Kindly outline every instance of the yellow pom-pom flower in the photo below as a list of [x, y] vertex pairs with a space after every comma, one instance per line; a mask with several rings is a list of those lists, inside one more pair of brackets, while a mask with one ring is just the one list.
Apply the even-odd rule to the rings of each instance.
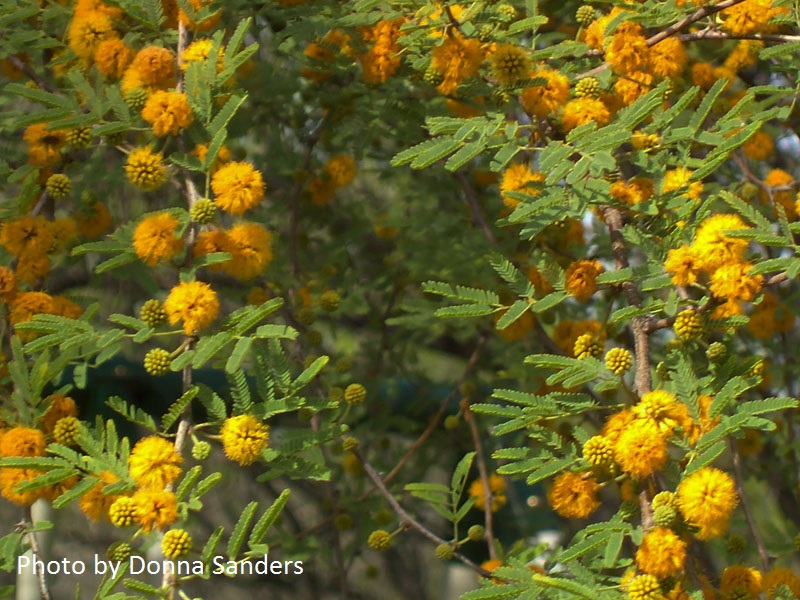
[[169, 483], [173, 482], [180, 476], [182, 459], [181, 455], [175, 451], [173, 444], [166, 439], [156, 436], [149, 436], [138, 441], [132, 450], [128, 458], [128, 464], [131, 475], [139, 487], [147, 487], [162, 489]]
[[614, 446], [614, 454], [616, 462], [620, 465], [623, 470], [638, 478], [646, 477], [665, 465], [667, 458], [667, 446], [665, 438], [654, 424], [644, 419], [635, 419], [622, 431]]
[[137, 491], [132, 498], [135, 509], [135, 521], [146, 534], [154, 529], [164, 530], [178, 519], [176, 495], [169, 490], [145, 488]]
[[726, 532], [731, 514], [739, 501], [732, 478], [727, 473], [712, 467], [704, 467], [683, 480], [677, 490], [677, 503], [681, 513], [687, 523], [700, 529], [696, 534], [697, 539], [705, 540], [721, 536]]
[[560, 515], [567, 518], [576, 519], [586, 518], [600, 506], [600, 502], [597, 497], [600, 486], [592, 475], [568, 472], [564, 472], [556, 478], [548, 494], [548, 500], [552, 508]]
[[680, 537], [667, 527], [656, 527], [646, 534], [636, 554], [636, 564], [641, 571], [655, 576], [660, 579], [676, 575], [682, 571], [686, 556], [687, 545]]
[[251, 464], [256, 460], [267, 446], [269, 438], [269, 428], [250, 414], [244, 414], [227, 419], [223, 425], [220, 432], [224, 451], [228, 458], [244, 466]]
[[167, 314], [170, 324], [176, 324], [182, 320], [184, 331], [187, 335], [194, 335], [197, 331], [207, 328], [217, 318], [220, 308], [219, 301], [215, 292], [209, 285], [203, 282], [185, 282], [179, 284], [172, 289], [164, 303], [164, 309]]
[[211, 187], [215, 196], [214, 201], [219, 208], [233, 215], [239, 216], [259, 205], [263, 199], [265, 186], [260, 172], [254, 169], [250, 163], [233, 161], [223, 166], [213, 174], [211, 181]]
[[141, 112], [142, 118], [152, 126], [154, 134], [159, 137], [170, 135], [176, 135], [189, 126], [193, 121], [194, 117], [185, 93], [159, 90], [150, 95]]
[[144, 218], [135, 228], [133, 236], [133, 247], [138, 257], [148, 266], [153, 267], [160, 262], [166, 261], [183, 248], [183, 239], [175, 235], [180, 224], [177, 218], [168, 212], [164, 212]]

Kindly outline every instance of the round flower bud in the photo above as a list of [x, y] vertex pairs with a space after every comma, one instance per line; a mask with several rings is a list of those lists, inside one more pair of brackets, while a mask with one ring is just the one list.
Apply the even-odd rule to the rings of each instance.
[[726, 546], [727, 550], [730, 554], [737, 555], [743, 553], [746, 548], [746, 541], [742, 536], [737, 534], [733, 534], [728, 537]]
[[199, 441], [193, 445], [192, 450], [192, 454], [193, 458], [199, 461], [205, 460], [209, 457], [211, 450], [211, 444], [206, 441]]
[[353, 518], [349, 514], [341, 513], [334, 518], [334, 525], [337, 530], [342, 531], [348, 530], [352, 528], [354, 524]]
[[648, 574], [643, 574], [635, 577], [631, 580], [628, 586], [628, 597], [632, 600], [655, 600], [664, 598], [660, 586], [658, 579], [654, 575]]
[[481, 42], [486, 43], [491, 41], [494, 37], [495, 29], [493, 24], [488, 23], [481, 25], [478, 29], [478, 38]]
[[442, 83], [444, 79], [444, 75], [438, 70], [432, 66], [429, 66], [426, 70], [423, 77], [424, 81], [432, 86], [436, 87]]
[[632, 366], [633, 362], [631, 352], [624, 348], [613, 348], [607, 352], [605, 358], [605, 365], [607, 369], [616, 375], [621, 375], [628, 371]]
[[677, 336], [684, 341], [693, 341], [701, 337], [705, 329], [703, 316], [693, 310], [689, 309], [683, 311], [677, 315], [673, 326]]
[[591, 356], [597, 358], [602, 354], [603, 350], [602, 346], [591, 333], [579, 335], [575, 342], [573, 351], [575, 358], [581, 360]]
[[141, 111], [148, 99], [148, 94], [143, 88], [135, 88], [127, 93], [124, 98], [125, 101], [129, 108], [134, 111]]
[[167, 318], [167, 314], [163, 307], [162, 303], [156, 299], [148, 299], [142, 306], [140, 310], [140, 317], [149, 327], [155, 327], [165, 322]]
[[160, 376], [169, 372], [171, 360], [170, 354], [167, 350], [160, 348], [151, 349], [145, 356], [144, 361], [144, 367], [148, 374], [156, 376]]
[[746, 200], [752, 200], [758, 197], [760, 193], [760, 190], [758, 186], [751, 182], [746, 182], [739, 190], [739, 196]]
[[132, 551], [130, 544], [123, 542], [114, 542], [109, 547], [106, 553], [107, 557], [112, 560], [117, 562], [126, 561], [130, 558]]
[[172, 529], [164, 534], [161, 545], [163, 553], [166, 558], [173, 559], [185, 556], [191, 550], [192, 544], [192, 540], [188, 532], [182, 529]]
[[306, 339], [310, 347], [319, 347], [322, 343], [322, 336], [321, 332], [315, 329], [311, 329], [306, 332]]
[[599, 98], [601, 90], [599, 81], [595, 78], [591, 77], [587, 77], [578, 81], [574, 89], [574, 93], [575, 97], [580, 98], [588, 97], [591, 98]]
[[79, 421], [75, 416], [67, 416], [60, 419], [56, 422], [53, 432], [54, 434], [54, 440], [58, 443], [65, 446], [71, 446], [76, 444], [80, 426]]
[[320, 297], [320, 305], [323, 310], [330, 313], [336, 311], [339, 306], [341, 298], [337, 291], [331, 290], [326, 290]]
[[727, 355], [727, 347], [721, 342], [712, 342], [709, 346], [706, 351], [706, 355], [709, 361], [717, 363], [725, 359]]
[[452, 559], [454, 555], [454, 550], [451, 544], [446, 543], [442, 543], [437, 546], [435, 550], [435, 555], [437, 559], [444, 561], [448, 561]]
[[675, 496], [674, 492], [667, 491], [663, 491], [658, 493], [654, 496], [652, 500], [651, 505], [654, 510], [662, 506], [668, 506], [673, 508], [677, 508]]
[[344, 390], [339, 387], [335, 386], [331, 387], [328, 393], [329, 400], [333, 402], [341, 402], [344, 398]]
[[316, 320], [316, 315], [312, 308], [308, 307], [303, 307], [298, 311], [296, 315], [297, 321], [304, 325], [309, 326], [313, 324]]
[[653, 512], [653, 519], [657, 526], [670, 527], [675, 523], [677, 516], [677, 512], [675, 508], [665, 505], [657, 507]]
[[338, 359], [335, 366], [336, 371], [340, 373], [346, 373], [350, 371], [352, 367], [352, 362], [348, 357], [343, 357]]
[[65, 138], [67, 144], [75, 148], [82, 148], [86, 147], [90, 144], [92, 139], [91, 132], [91, 128], [88, 126], [84, 126], [71, 129], [67, 131]]
[[375, 530], [370, 535], [367, 542], [369, 547], [382, 552], [387, 550], [390, 546], [392, 537], [386, 530]]
[[213, 221], [217, 212], [217, 207], [215, 203], [208, 198], [199, 198], [192, 206], [190, 210], [190, 218], [195, 222], [199, 224], [207, 224]]
[[508, 22], [515, 18], [517, 13], [515, 8], [512, 4], [506, 3], [502, 3], [496, 6], [496, 10], [497, 18], [502, 22]]
[[451, 431], [457, 429], [460, 423], [460, 418], [456, 415], [448, 415], [444, 420], [444, 426], [446, 430]]
[[477, 542], [481, 541], [484, 537], [485, 533], [484, 527], [480, 525], [474, 525], [469, 528], [467, 532], [467, 536], [470, 541]]
[[349, 452], [355, 452], [359, 447], [359, 440], [352, 436], [345, 436], [342, 441], [342, 447], [344, 451]]
[[109, 519], [112, 524], [117, 527], [126, 527], [133, 524], [136, 510], [134, 501], [131, 497], [123, 496], [113, 502], [109, 509]]
[[596, 466], [610, 466], [613, 462], [613, 448], [608, 439], [600, 435], [596, 435], [587, 440], [582, 449], [583, 456], [587, 461]]
[[586, 27], [594, 21], [596, 17], [595, 9], [589, 5], [581, 5], [576, 12], [576, 20], [581, 26]]
[[365, 388], [362, 384], [354, 383], [347, 386], [344, 393], [344, 399], [347, 404], [356, 405], [363, 403], [366, 398], [367, 393]]
[[46, 182], [46, 189], [51, 196], [55, 199], [63, 199], [69, 196], [71, 189], [71, 180], [66, 174], [54, 174], [49, 177]]

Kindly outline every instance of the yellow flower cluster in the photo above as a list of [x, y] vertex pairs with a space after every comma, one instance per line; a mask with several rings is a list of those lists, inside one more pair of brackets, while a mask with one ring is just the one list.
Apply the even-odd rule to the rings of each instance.
[[248, 413], [229, 418], [224, 423], [220, 432], [224, 451], [227, 457], [243, 466], [249, 465], [256, 461], [267, 446], [269, 439], [269, 427]]
[[[491, 511], [496, 512], [502, 508], [507, 502], [505, 481], [499, 474], [493, 473], [489, 475], [489, 487], [492, 495], [491, 506]], [[468, 491], [470, 497], [476, 499], [474, 507], [480, 510], [485, 510], [486, 506], [486, 496], [484, 487], [481, 479], [476, 479], [471, 484]]]

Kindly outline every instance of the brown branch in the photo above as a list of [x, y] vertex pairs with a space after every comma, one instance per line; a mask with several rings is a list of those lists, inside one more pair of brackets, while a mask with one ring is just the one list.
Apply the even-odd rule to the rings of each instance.
[[50, 93], [56, 93], [56, 89], [54, 88], [41, 77], [28, 65], [17, 56], [15, 55], [10, 55], [5, 58], [11, 63], [11, 65], [21, 72], [37, 85], [41, 89]]
[[493, 524], [493, 494], [491, 488], [489, 475], [479, 433], [474, 415], [470, 409], [469, 402], [463, 402], [464, 417], [470, 428], [473, 443], [475, 450], [480, 478], [484, 494], [484, 512], [485, 530], [484, 537], [487, 543], [490, 559], [497, 559], [494, 543]]
[[729, 447], [731, 452], [736, 490], [740, 500], [750, 532], [757, 547], [762, 566], [763, 572], [769, 571], [769, 564], [770, 560], [762, 539], [758, 531], [752, 515], [748, 500], [745, 494], [743, 486], [743, 478], [741, 466], [741, 460], [735, 440], [729, 438]]
[[[46, 578], [46, 573], [42, 568], [37, 571], [37, 577], [42, 600], [52, 600]], [[27, 536], [31, 551], [34, 557], [40, 556], [40, 550], [37, 536], [34, 531], [28, 531]], [[32, 529], [34, 524], [31, 506], [26, 506], [23, 525], [27, 528], [29, 525]]]
[[[636, 391], [641, 395], [650, 390], [652, 382], [650, 373], [648, 327], [651, 320], [649, 316], [635, 316], [632, 322], [636, 368], [635, 381]], [[618, 209], [606, 205], [602, 210], [604, 217], [609, 229], [612, 253], [618, 269], [628, 268], [629, 263], [627, 250], [621, 233], [622, 225], [622, 214]], [[628, 302], [632, 306], [642, 307], [642, 301], [641, 293], [633, 281], [628, 280], [620, 284]]]
[[[740, 3], [745, 0], [726, 0], [712, 5], [706, 5], [677, 22], [652, 36], [646, 40], [647, 46], [651, 47], [664, 40], [686, 27], [708, 16]], [[604, 71], [610, 67], [608, 61], [590, 70], [576, 76], [576, 80], [594, 76]], [[601, 54], [597, 50], [596, 53], [586, 53], [590, 56]]]
[[[361, 463], [367, 474], [398, 517], [403, 525], [414, 530], [424, 537], [438, 545], [450, 543], [435, 534], [408, 514], [399, 503], [385, 485], [381, 477], [367, 460], [366, 460], [358, 449], [355, 453]], [[484, 577], [490, 577], [491, 573], [481, 567], [459, 552], [454, 552], [454, 557], [479, 574]]]
[[777, 43], [795, 43], [800, 42], [800, 36], [794, 35], [770, 34], [760, 34], [756, 33], [743, 35], [735, 35], [729, 32], [707, 28], [700, 31], [683, 34], [677, 36], [679, 40], [686, 42], [691, 41], [711, 39], [720, 39], [724, 40], [728, 39], [739, 40], [752, 40]]
[[471, 212], [474, 222], [479, 225], [484, 236], [491, 245], [496, 245], [497, 241], [484, 216], [475, 193], [465, 174], [459, 171], [455, 173], [455, 177], [459, 182]]

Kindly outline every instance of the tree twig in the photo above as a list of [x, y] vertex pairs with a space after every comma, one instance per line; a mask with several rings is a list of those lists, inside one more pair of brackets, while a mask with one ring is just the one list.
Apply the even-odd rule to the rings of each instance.
[[[438, 545], [449, 543], [435, 534], [408, 514], [386, 487], [381, 477], [364, 457], [358, 449], [355, 453], [369, 477], [373, 482], [378, 490], [388, 503], [400, 520], [403, 525], [417, 532], [424, 537]], [[468, 558], [459, 552], [455, 552], [454, 557], [464, 564], [472, 569], [483, 577], [490, 577], [491, 573], [484, 569]]]
[[466, 175], [462, 172], [458, 171], [455, 176], [461, 187], [472, 215], [473, 219], [479, 226], [484, 236], [491, 245], [496, 245], [497, 241], [492, 230], [489, 226], [483, 214], [474, 190], [467, 179]]
[[[46, 578], [46, 574], [44, 569], [37, 569], [37, 577], [42, 600], [51, 600], [51, 596]], [[37, 536], [34, 531], [28, 531], [27, 535], [29, 544], [34, 558], [41, 555]], [[32, 529], [34, 525], [31, 505], [25, 507], [24, 525], [27, 529], [28, 525]]]
[[493, 494], [491, 488], [489, 475], [479, 433], [474, 415], [470, 409], [469, 403], [467, 400], [463, 405], [464, 417], [470, 428], [474, 447], [475, 447], [477, 463], [481, 482], [484, 494], [484, 514], [485, 530], [484, 537], [487, 543], [490, 559], [497, 559], [494, 543], [493, 524]]
[[729, 438], [729, 447], [731, 452], [734, 475], [736, 490], [740, 500], [748, 527], [756, 545], [761, 562], [763, 571], [766, 573], [769, 569], [769, 564], [770, 560], [762, 539], [754, 521], [748, 500], [745, 494], [743, 484], [743, 478], [741, 466], [741, 460], [735, 440]]

